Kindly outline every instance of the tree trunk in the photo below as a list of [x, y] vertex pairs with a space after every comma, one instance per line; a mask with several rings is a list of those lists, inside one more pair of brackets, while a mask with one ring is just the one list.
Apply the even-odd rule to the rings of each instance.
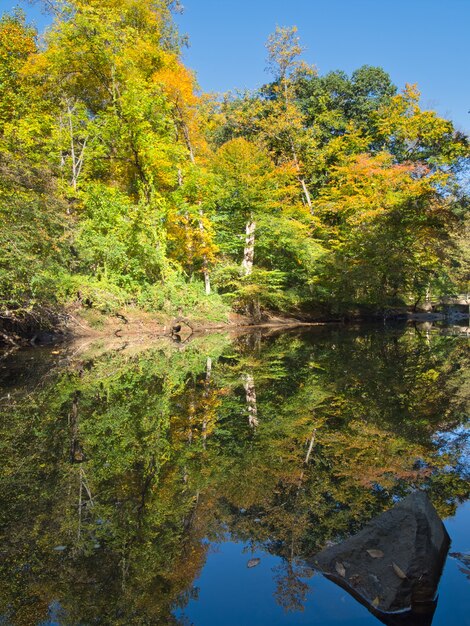
[[249, 220], [246, 225], [246, 231], [244, 253], [242, 264], [242, 271], [244, 276], [248, 276], [251, 275], [253, 268], [255, 239], [256, 223], [253, 218], [253, 215], [251, 215]]
[[[309, 444], [306, 456], [304, 462], [304, 467], [308, 466], [310, 458], [312, 452], [316, 437], [316, 433], [317, 429], [315, 428], [313, 432], [309, 441]], [[302, 484], [305, 472], [305, 469], [302, 469], [299, 479], [298, 486], [298, 492], [299, 492], [302, 486]]]
[[75, 108], [75, 104], [73, 107], [68, 100], [67, 103], [67, 111], [69, 126], [70, 144], [72, 167], [71, 185], [75, 191], [77, 188], [78, 180], [83, 166], [85, 150], [86, 148], [87, 138], [84, 139], [81, 145], [76, 141], [74, 136], [73, 117], [72, 118]]
[[[193, 148], [188, 127], [184, 120], [184, 116], [180, 106], [177, 103], [177, 110], [179, 117], [179, 121], [181, 125], [185, 142], [188, 150], [190, 161], [193, 166], [196, 164]], [[211, 295], [211, 289], [210, 276], [208, 266], [207, 256], [204, 253], [203, 258], [203, 271], [205, 290], [206, 295]], [[201, 207], [199, 213], [200, 214], [199, 227], [202, 237], [204, 236], [203, 212]]]
[[[203, 253], [203, 274], [204, 278], [205, 290], [206, 295], [211, 295], [211, 289], [210, 276], [208, 268], [208, 264], [207, 255]], [[204, 242], [204, 232], [205, 232], [203, 220], [203, 211], [201, 207], [198, 214], [200, 215], [199, 222], [199, 228], [201, 235], [202, 242]]]
[[255, 385], [254, 378], [252, 374], [246, 374], [245, 376], [244, 387], [246, 395], [246, 402], [248, 411], [248, 415], [249, 425], [253, 428], [257, 427], [259, 423], [257, 415], [257, 402]]
[[299, 177], [299, 181], [300, 181], [305, 199], [307, 204], [309, 208], [310, 213], [313, 215], [313, 207], [311, 198], [310, 193], [307, 186], [305, 181], [303, 177]]
[[207, 269], [207, 263], [205, 259], [204, 258], [203, 276], [204, 274], [205, 291], [206, 295], [210, 295], [211, 293], [211, 288], [210, 277], [209, 273]]
[[[206, 362], [206, 374], [204, 386], [204, 396], [206, 400], [209, 395], [210, 386], [211, 382], [212, 366], [212, 359], [209, 357], [207, 357]], [[207, 422], [206, 415], [204, 415], [202, 426], [202, 432], [203, 446], [205, 450], [206, 446], [207, 432], [208, 423]]]
[[313, 215], [313, 207], [311, 198], [310, 193], [306, 184], [305, 180], [301, 174], [301, 170], [294, 142], [291, 136], [290, 140], [292, 153], [296, 170], [298, 175], [298, 181], [300, 182], [305, 200], [309, 208], [310, 213]]

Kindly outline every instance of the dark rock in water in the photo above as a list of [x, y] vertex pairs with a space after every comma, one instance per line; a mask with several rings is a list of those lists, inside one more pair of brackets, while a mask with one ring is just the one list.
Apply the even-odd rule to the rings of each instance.
[[410, 495], [391, 509], [375, 518], [365, 526], [361, 532], [340, 544], [327, 548], [310, 559], [309, 563], [347, 591], [363, 604], [379, 619], [390, 626], [422, 626], [431, 624], [436, 605], [436, 592], [451, 540], [440, 518], [425, 493], [419, 491]]

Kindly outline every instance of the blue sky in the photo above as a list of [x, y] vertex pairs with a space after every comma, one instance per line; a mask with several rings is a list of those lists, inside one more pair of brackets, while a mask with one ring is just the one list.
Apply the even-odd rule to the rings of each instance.
[[[186, 11], [176, 19], [181, 32], [189, 35], [190, 47], [184, 53], [186, 63], [196, 71], [202, 89], [206, 91], [225, 91], [238, 88], [255, 88], [267, 80], [264, 42], [277, 25], [297, 25], [305, 50], [305, 61], [316, 65], [321, 74], [339, 68], [349, 73], [364, 64], [383, 66], [400, 88], [407, 82], [419, 84], [422, 94], [422, 104], [453, 120], [457, 127], [470, 133], [470, 0], [182, 0]], [[38, 9], [24, 4], [25, 11], [42, 29], [47, 22]], [[0, 0], [2, 11], [17, 5], [19, 0]]]

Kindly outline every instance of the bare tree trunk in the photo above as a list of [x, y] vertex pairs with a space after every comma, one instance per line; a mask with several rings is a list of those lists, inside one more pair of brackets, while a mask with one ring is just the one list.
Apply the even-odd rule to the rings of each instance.
[[[184, 115], [179, 105], [177, 105], [177, 109], [181, 126], [182, 127], [183, 135], [188, 151], [191, 164], [196, 166], [196, 162], [192, 145], [188, 127], [184, 120]], [[207, 256], [204, 253], [203, 258], [203, 271], [205, 290], [206, 295], [211, 295], [211, 287]], [[203, 211], [200, 207], [199, 213], [200, 217], [198, 221], [199, 229], [203, 238], [204, 234]], [[201, 205], [200, 201], [199, 205]]]
[[[192, 278], [193, 272], [193, 259], [194, 261], [193, 244], [191, 234], [190, 222], [191, 222], [189, 213], [187, 210], [184, 215], [185, 221], [183, 226], [184, 236], [186, 241], [187, 255], [187, 262], [189, 269], [189, 273]], [[181, 168], [178, 168], [178, 186], [181, 187], [183, 186], [183, 174]]]
[[253, 218], [253, 215], [251, 215], [249, 220], [246, 225], [246, 231], [244, 253], [242, 264], [242, 271], [244, 276], [248, 276], [251, 275], [253, 268], [255, 239], [256, 223]]
[[71, 183], [75, 191], [77, 188], [78, 181], [83, 165], [85, 151], [87, 140], [87, 138], [84, 139], [81, 145], [76, 142], [74, 135], [73, 119], [72, 116], [76, 105], [71, 106], [70, 101], [67, 101], [67, 112], [69, 125], [70, 143], [72, 166], [72, 176]]
[[[311, 197], [305, 180], [301, 174], [301, 170], [294, 141], [291, 134], [289, 138], [291, 147], [292, 154], [299, 181], [301, 185], [303, 194], [307, 205], [308, 205], [310, 213], [313, 215], [313, 207]], [[285, 75], [281, 77], [284, 87], [284, 101], [286, 109], [286, 113], [288, 111], [289, 103], [288, 82]]]
[[[305, 460], [304, 461], [304, 466], [307, 467], [309, 463], [310, 458], [313, 448], [315, 442], [317, 429], [315, 428], [313, 431], [310, 439], [308, 448]], [[305, 472], [305, 468], [304, 470], [303, 468], [300, 474], [298, 486], [298, 492], [300, 491], [302, 484]]]
[[311, 214], [313, 215], [313, 207], [311, 198], [310, 193], [307, 186], [304, 178], [302, 177], [301, 172], [300, 164], [297, 155], [297, 154], [292, 136], [290, 139], [292, 153], [296, 170], [298, 175], [298, 179], [301, 185], [304, 197], [307, 204], [309, 208]]
[[313, 446], [315, 442], [316, 432], [316, 427], [313, 431], [309, 444], [309, 445], [306, 457], [304, 463], [306, 465], [308, 465]]
[[253, 428], [257, 427], [259, 423], [257, 411], [257, 405], [256, 390], [255, 385], [254, 378], [252, 374], [245, 374], [244, 389], [245, 389], [248, 414], [249, 425]]
[[177, 107], [178, 112], [180, 119], [180, 121], [185, 141], [189, 154], [190, 160], [193, 165], [196, 163], [193, 149], [191, 141], [190, 136], [189, 130], [184, 120], [183, 113], [178, 105]]
[[205, 258], [203, 260], [203, 271], [205, 287], [205, 291], [206, 295], [210, 295], [211, 294], [211, 290], [210, 275], [207, 269], [207, 262]]
[[[207, 398], [209, 394], [209, 390], [211, 381], [212, 367], [212, 359], [209, 357], [207, 357], [206, 364], [206, 374], [204, 388], [205, 386], [204, 395]], [[207, 426], [208, 426], [207, 422], [206, 415], [204, 415], [202, 426], [202, 431], [203, 447], [206, 448], [207, 430]]]
[[[205, 290], [206, 295], [211, 295], [211, 289], [210, 276], [208, 268], [208, 264], [207, 255], [203, 253], [203, 274], [204, 278]], [[205, 230], [203, 220], [203, 211], [200, 207], [199, 214], [199, 228], [201, 235], [202, 240], [204, 241], [204, 234]]]
[[299, 176], [299, 180], [301, 184], [305, 199], [309, 208], [310, 213], [313, 215], [314, 212], [311, 198], [310, 193], [307, 186], [304, 178]]

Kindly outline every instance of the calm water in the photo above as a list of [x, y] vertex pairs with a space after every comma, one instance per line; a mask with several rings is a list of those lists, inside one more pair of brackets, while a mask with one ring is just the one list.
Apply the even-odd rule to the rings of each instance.
[[0, 359], [0, 625], [141, 625], [170, 624], [202, 626], [299, 625], [379, 625], [378, 620], [343, 590], [306, 566], [306, 559], [329, 544], [350, 537], [368, 521], [418, 487], [426, 490], [452, 537], [451, 552], [463, 553], [461, 560], [448, 556], [440, 586], [433, 626], [470, 625], [470, 568], [464, 557], [470, 552], [469, 419], [470, 380], [468, 338], [417, 329], [341, 329], [330, 327], [307, 332], [291, 331], [273, 335], [247, 334], [232, 340], [224, 335], [209, 335], [180, 345], [163, 340], [146, 350], [124, 345], [110, 351], [93, 345], [87, 351], [70, 348], [28, 350]]

